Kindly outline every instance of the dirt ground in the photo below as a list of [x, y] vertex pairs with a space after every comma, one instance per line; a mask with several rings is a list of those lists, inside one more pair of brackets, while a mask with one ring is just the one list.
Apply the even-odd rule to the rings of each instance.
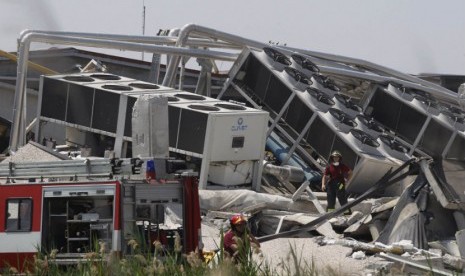
[[[318, 245], [315, 238], [281, 238], [261, 243], [262, 256], [255, 256], [256, 260], [264, 265], [267, 265], [281, 275], [294, 271], [296, 260], [300, 267], [310, 271], [314, 270], [317, 275], [374, 275], [382, 268], [388, 269], [388, 264], [384, 259], [373, 256], [368, 256], [359, 260], [351, 257], [352, 249], [338, 245], [330, 245], [322, 246]], [[219, 232], [218, 228], [202, 224], [202, 238], [205, 250], [213, 250], [217, 249], [220, 243]]]

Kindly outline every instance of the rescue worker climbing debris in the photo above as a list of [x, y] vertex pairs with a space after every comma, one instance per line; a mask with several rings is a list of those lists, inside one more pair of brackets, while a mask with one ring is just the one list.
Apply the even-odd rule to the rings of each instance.
[[[349, 167], [342, 163], [342, 156], [340, 152], [336, 150], [337, 151], [333, 151], [330, 157], [329, 164], [326, 168], [322, 178], [321, 186], [322, 190], [327, 192], [327, 212], [331, 212], [334, 211], [337, 197], [341, 206], [347, 204], [347, 197], [345, 187], [346, 183], [351, 179], [352, 171]], [[345, 214], [350, 214], [351, 210], [349, 209]]]
[[250, 231], [247, 226], [247, 221], [245, 217], [240, 214], [235, 214], [230, 219], [230, 229], [224, 236], [223, 244], [224, 246], [224, 250], [233, 258], [236, 263], [242, 263], [247, 261], [252, 249], [255, 252], [260, 250], [260, 244]]

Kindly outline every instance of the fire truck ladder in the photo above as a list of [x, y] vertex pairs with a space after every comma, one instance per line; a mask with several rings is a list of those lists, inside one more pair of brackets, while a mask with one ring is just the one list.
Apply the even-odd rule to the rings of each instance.
[[61, 161], [29, 162], [24, 162], [18, 163], [14, 162], [4, 163], [0, 163], [0, 179], [5, 178], [7, 179], [7, 184], [10, 179], [25, 179], [40, 178], [42, 180], [46, 178], [71, 177], [77, 180], [78, 177], [100, 177], [113, 178], [114, 175], [130, 175], [139, 174], [143, 160], [137, 158], [113, 159], [103, 158], [105, 159], [62, 160]]

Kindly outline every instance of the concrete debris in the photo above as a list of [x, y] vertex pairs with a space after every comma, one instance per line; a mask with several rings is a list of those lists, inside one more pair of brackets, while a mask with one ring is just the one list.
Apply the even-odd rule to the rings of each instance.
[[438, 249], [446, 253], [456, 257], [460, 257], [460, 254], [458, 246], [456, 240], [441, 240], [437, 241], [433, 241], [428, 243], [429, 248]]
[[464, 259], [449, 255], [450, 254], [446, 254], [442, 256], [443, 260], [443, 261], [446, 267], [453, 269], [457, 270], [455, 271], [464, 272], [465, 270], [465, 261]]
[[[353, 252], [350, 256], [354, 259], [362, 259], [365, 254], [376, 254], [394, 263], [390, 268], [391, 272], [396, 271], [403, 273], [417, 273], [422, 272], [422, 274], [426, 271], [431, 271], [440, 275], [456, 275], [452, 272], [448, 272], [447, 269], [452, 269], [456, 272], [462, 272], [465, 267], [465, 260], [448, 254], [442, 255], [442, 251], [438, 249], [425, 250], [414, 247], [411, 241], [404, 240], [388, 245], [377, 242], [373, 243], [366, 243], [354, 240], [342, 239], [331, 239], [323, 237], [314, 238], [320, 246], [331, 245], [339, 245], [351, 248]], [[411, 266], [406, 269], [405, 266]]]
[[297, 212], [312, 213], [316, 209], [307, 202], [301, 201], [294, 201], [290, 198], [287, 198], [283, 196], [259, 193], [249, 190], [199, 190], [200, 207], [202, 210], [235, 212], [239, 213], [244, 211], [242, 210], [258, 204], [265, 204], [266, 207], [270, 209]]
[[8, 157], [3, 160], [2, 163], [14, 162], [17, 163], [40, 161], [55, 161], [68, 159], [68, 157], [64, 155], [60, 154], [56, 152], [51, 149], [37, 143], [31, 141], [19, 149], [15, 154]]
[[456, 240], [460, 254], [461, 257], [464, 258], [465, 258], [465, 230], [460, 230], [455, 233]]
[[[420, 175], [400, 197], [387, 197], [366, 199], [351, 207], [353, 213], [349, 216], [340, 215], [332, 218], [312, 232], [302, 232], [292, 238], [310, 239], [322, 246], [343, 246], [351, 249], [346, 253], [346, 258], [358, 261], [370, 259], [366, 256], [377, 256], [382, 253], [387, 256], [395, 255], [378, 267], [366, 262], [364, 268], [377, 273], [381, 271], [419, 272], [428, 266], [440, 275], [448, 275], [446, 270], [462, 271], [465, 261], [460, 258], [460, 243], [462, 236], [459, 225], [465, 225], [460, 219], [464, 217], [462, 212], [445, 210], [425, 188], [426, 178]], [[230, 190], [226, 191], [201, 191], [202, 209], [209, 210], [207, 218], [219, 217], [224, 220], [234, 212], [242, 212], [251, 217], [260, 236], [291, 231], [309, 223], [321, 216], [308, 200], [298, 199], [294, 201], [287, 196], [272, 195], [240, 190]], [[323, 194], [316, 194], [324, 206], [325, 202]], [[451, 233], [456, 233], [456, 240], [446, 239]], [[377, 242], [384, 231], [385, 242]], [[448, 230], [441, 230], [440, 224], [447, 225]], [[361, 240], [347, 239], [342, 239], [341, 236], [356, 238]], [[436, 242], [426, 242], [436, 236]], [[450, 221], [456, 221], [457, 225], [452, 227]], [[266, 240], [262, 244], [267, 244], [275, 240]]]
[[380, 233], [384, 228], [386, 224], [387, 223], [383, 220], [377, 219], [373, 220], [372, 221], [369, 225], [368, 225], [371, 236], [373, 240], [377, 240], [380, 234]]
[[347, 224], [350, 225], [351, 225], [358, 221], [363, 217], [364, 217], [363, 213], [362, 213], [358, 211], [354, 211], [349, 217], [347, 220]]
[[361, 236], [365, 236], [370, 235], [369, 227], [368, 225], [371, 221], [372, 220], [372, 216], [370, 215], [366, 215], [361, 217], [356, 221], [352, 223], [349, 222], [350, 218], [348, 221], [348, 225], [350, 225], [344, 230], [344, 234], [348, 236], [354, 237]]
[[378, 254], [382, 257], [388, 260], [393, 261], [395, 265], [391, 269], [394, 273], [403, 274], [409, 274], [422, 275], [426, 273], [431, 273], [435, 275], [440, 275], [449, 276], [456, 275], [456, 272], [450, 271], [445, 270], [442, 263], [442, 259], [439, 257], [424, 257], [418, 260], [413, 260], [413, 259], [386, 253], [385, 252]]
[[[399, 200], [399, 198], [397, 197], [395, 198], [390, 200], [389, 199], [391, 198], [381, 198], [374, 202], [373, 207], [371, 211], [373, 214], [382, 212], [388, 210], [393, 209], [397, 204]], [[377, 206], [376, 207], [377, 203], [380, 203], [385, 200], [389, 200], [388, 202], [385, 203], [381, 205]]]
[[[280, 233], [278, 232], [294, 229], [300, 225], [304, 225], [312, 221], [318, 217], [310, 215], [301, 213], [290, 213], [268, 210], [270, 211], [263, 211], [262, 216], [263, 217], [260, 221], [260, 225], [264, 227], [265, 221], [264, 217], [268, 218], [267, 222], [269, 225], [268, 229], [274, 229], [275, 231], [271, 233], [267, 233], [265, 234]], [[335, 232], [329, 223], [324, 223], [314, 230], [324, 236], [331, 238], [338, 238], [341, 236]]]
[[332, 245], [336, 244], [351, 248], [354, 250], [361, 250], [365, 252], [373, 254], [383, 252], [387, 253], [392, 253], [398, 255], [400, 255], [412, 249], [408, 247], [404, 247], [401, 245], [385, 245], [381, 243], [367, 243], [358, 241], [351, 239], [332, 239], [324, 237], [318, 237], [317, 240], [320, 246], [327, 245]]
[[362, 251], [354, 251], [356, 252], [352, 253], [351, 257], [354, 259], [361, 260], [361, 259], [365, 259], [366, 257], [365, 253]]

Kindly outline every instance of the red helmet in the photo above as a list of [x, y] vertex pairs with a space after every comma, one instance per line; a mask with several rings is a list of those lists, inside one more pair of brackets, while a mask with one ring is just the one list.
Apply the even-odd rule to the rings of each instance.
[[232, 225], [236, 225], [247, 222], [246, 218], [243, 215], [239, 214], [235, 214], [237, 215], [233, 215], [230, 219], [231, 226]]

